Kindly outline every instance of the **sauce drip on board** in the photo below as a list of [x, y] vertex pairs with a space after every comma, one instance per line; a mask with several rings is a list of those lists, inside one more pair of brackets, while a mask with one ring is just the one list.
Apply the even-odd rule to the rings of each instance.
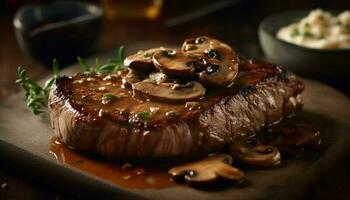
[[163, 188], [170, 187], [176, 185], [169, 177], [167, 171], [174, 165], [164, 164], [160, 164], [158, 163], [145, 165], [131, 164], [126, 162], [122, 163], [117, 163], [100, 159], [94, 158], [74, 151], [68, 148], [64, 145], [58, 142], [54, 136], [51, 140], [50, 154], [51, 153], [54, 155], [59, 163], [63, 163], [103, 179], [111, 182], [119, 186], [127, 188], [138, 189], [159, 188]]

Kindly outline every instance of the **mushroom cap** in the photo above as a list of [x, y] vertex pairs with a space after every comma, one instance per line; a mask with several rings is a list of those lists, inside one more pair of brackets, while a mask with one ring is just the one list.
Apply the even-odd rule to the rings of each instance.
[[133, 90], [136, 95], [146, 97], [144, 98], [149, 98], [153, 100], [171, 102], [184, 102], [198, 100], [204, 96], [206, 91], [204, 87], [199, 82], [193, 81], [188, 82], [184, 84], [172, 83], [156, 83], [150, 79], [145, 79], [144, 81], [138, 82], [132, 85]]
[[193, 58], [187, 54], [184, 53], [180, 51], [174, 50], [164, 50], [162, 51], [156, 52], [153, 56], [153, 63], [156, 68], [162, 72], [167, 75], [178, 76], [191, 76], [195, 75], [195, 67], [189, 63], [194, 62], [198, 60], [197, 58]]
[[208, 85], [227, 86], [231, 84], [234, 80], [238, 73], [238, 63], [236, 62], [222, 62], [215, 59], [206, 59], [207, 64], [207, 68], [203, 71], [199, 73], [199, 80], [203, 83]]
[[182, 47], [182, 50], [187, 53], [196, 55], [201, 54], [205, 57], [204, 62], [206, 62], [207, 68], [199, 74], [199, 78], [202, 83], [209, 85], [227, 86], [231, 84], [235, 78], [238, 73], [238, 69], [239, 65], [236, 58], [236, 54], [230, 46], [215, 39], [205, 36], [201, 36], [194, 39], [189, 39], [185, 41]]
[[185, 52], [198, 53], [202, 53], [207, 50], [220, 48], [221, 49], [225, 49], [226, 52], [230, 52], [234, 55], [236, 55], [236, 54], [232, 48], [228, 45], [216, 39], [206, 36], [198, 36], [200, 37], [186, 39], [182, 46], [182, 50]]
[[144, 71], [153, 71], [155, 68], [152, 61], [152, 58], [155, 53], [166, 49], [167, 48], [160, 47], [158, 48], [154, 48], [142, 51], [139, 51], [138, 53], [131, 55], [126, 58], [125, 57], [124, 64], [125, 66], [135, 70]]
[[252, 138], [243, 138], [245, 139], [241, 139], [234, 143], [230, 146], [230, 152], [232, 156], [242, 163], [249, 166], [254, 167], [272, 167], [277, 165], [280, 164], [281, 160], [281, 156], [279, 150], [275, 147], [267, 145], [260, 144], [258, 141]]
[[219, 180], [220, 178], [233, 181], [237, 181], [242, 180], [245, 176], [243, 172], [236, 168], [232, 166], [233, 160], [231, 156], [226, 154], [218, 154], [216, 155], [210, 156], [201, 160], [183, 165], [179, 166], [173, 168], [168, 171], [169, 175], [176, 181], [184, 181], [191, 186], [201, 186], [209, 184]]
[[[163, 48], [155, 48], [140, 52], [130, 56], [124, 60], [124, 64], [129, 67], [130, 72], [124, 81], [126, 86], [132, 86], [135, 95], [140, 95], [154, 100], [172, 102], [183, 102], [197, 100], [204, 96], [205, 92], [205, 88], [200, 83], [210, 85], [219, 86], [230, 86], [238, 73], [238, 63], [235, 52], [228, 45], [210, 37], [203, 36], [193, 39], [189, 39], [185, 41], [182, 50], [178, 50]], [[175, 83], [173, 78], [189, 81], [188, 84], [183, 84]], [[194, 49], [188, 48], [188, 44], [194, 46]], [[194, 81], [199, 79], [199, 83]], [[156, 69], [161, 71], [157, 73]]]

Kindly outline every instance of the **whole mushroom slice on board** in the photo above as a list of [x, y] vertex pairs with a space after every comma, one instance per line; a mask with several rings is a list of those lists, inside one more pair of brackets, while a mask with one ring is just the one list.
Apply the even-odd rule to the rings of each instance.
[[182, 52], [183, 51], [171, 50], [166, 50], [155, 53], [153, 56], [153, 63], [156, 68], [160, 71], [167, 75], [174, 76], [179, 76], [177, 77], [183, 76], [187, 77], [194, 76], [196, 71], [196, 63], [201, 59], [197, 57], [198, 56], [194, 57], [192, 56]]
[[158, 48], [154, 48], [146, 50], [142, 50], [135, 54], [131, 55], [126, 58], [125, 57], [124, 64], [125, 66], [135, 70], [144, 71], [153, 71], [155, 68], [152, 61], [152, 58], [155, 53], [161, 51], [166, 50], [166, 48], [160, 47]]
[[281, 156], [279, 150], [275, 147], [267, 145], [261, 144], [254, 138], [243, 138], [234, 143], [230, 146], [230, 152], [232, 156], [240, 162], [248, 166], [255, 167], [272, 167], [277, 165], [280, 164], [281, 160]]
[[132, 85], [133, 90], [136, 96], [143, 96], [143, 97], [158, 101], [173, 102], [183, 102], [199, 100], [201, 98], [205, 95], [205, 88], [199, 82], [193, 81], [188, 82], [183, 84], [175, 83], [156, 83], [150, 79], [146, 79], [143, 81], [139, 82]]
[[305, 149], [318, 149], [321, 144], [321, 139], [319, 130], [308, 124], [298, 122], [300, 123], [296, 123], [290, 124], [281, 128], [280, 133], [275, 142], [276, 145], [280, 150], [283, 155], [289, 155], [296, 156], [304, 152]]
[[179, 166], [173, 168], [168, 171], [169, 175], [177, 182], [184, 182], [193, 187], [209, 185], [221, 179], [233, 181], [237, 181], [242, 180], [245, 176], [243, 172], [236, 168], [232, 166], [233, 160], [231, 156], [226, 154], [216, 154], [218, 155], [211, 156], [198, 161], [186, 164]]
[[199, 73], [199, 80], [204, 84], [208, 85], [225, 86], [229, 86], [234, 80], [238, 73], [238, 63], [236, 62], [224, 62], [214, 59], [204, 59], [206, 68], [205, 69], [205, 70]]

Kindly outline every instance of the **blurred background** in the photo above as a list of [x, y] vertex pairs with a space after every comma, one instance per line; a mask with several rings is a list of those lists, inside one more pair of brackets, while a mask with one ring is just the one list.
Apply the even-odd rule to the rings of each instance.
[[[208, 35], [219, 39], [233, 46], [239, 54], [248, 57], [266, 59], [259, 44], [257, 30], [260, 22], [270, 14], [289, 10], [322, 8], [329, 10], [343, 10], [350, 9], [350, 0], [295, 0], [291, 1], [269, 0], [132, 0], [92, 0], [68, 2], [68, 7], [61, 1], [27, 0], [1, 0], [0, 5], [0, 73], [0, 100], [6, 98], [20, 89], [14, 84], [17, 77], [16, 70], [19, 65], [24, 66], [28, 72], [28, 76], [38, 80], [47, 76], [50, 72], [52, 58], [58, 58], [61, 66], [65, 67], [75, 62], [77, 56], [87, 57], [115, 52], [120, 45], [125, 45], [127, 50], [130, 45], [143, 44], [150, 47], [161, 44], [171, 46], [179, 46], [185, 38], [202, 35]], [[28, 199], [25, 197], [42, 198], [59, 198], [65, 195], [50, 191], [44, 186], [38, 186], [0, 170], [0, 182], [5, 181], [10, 182], [8, 191], [0, 191], [0, 199], [4, 197], [9, 198], [13, 195], [19, 199]], [[336, 181], [337, 184], [328, 184], [326, 190], [324, 185], [317, 186], [310, 194], [311, 198], [324, 199], [330, 199], [336, 194], [337, 199], [348, 199], [350, 192], [350, 164], [339, 166], [340, 170], [348, 172], [334, 180], [330, 178], [323, 180], [330, 183]], [[337, 76], [330, 78], [312, 77], [328, 84], [349, 95], [348, 87], [343, 87], [350, 85], [349, 80], [339, 80]], [[19, 190], [23, 191], [23, 194], [15, 193]], [[56, 3], [56, 7], [51, 6]], [[24, 10], [23, 6], [27, 6]]]
[[[260, 58], [265, 59], [259, 45], [257, 30], [259, 23], [267, 16], [273, 13], [299, 9], [313, 9], [318, 8], [344, 10], [350, 7], [350, 1], [344, 0], [299, 0], [289, 1], [267, 0], [180, 0], [97, 0], [75, 1], [78, 5], [55, 6], [51, 4], [63, 1], [25, 0], [7, 0], [1, 1], [0, 42], [0, 72], [6, 77], [0, 80], [1, 87], [0, 97], [4, 97], [10, 94], [15, 87], [13, 82], [16, 78], [16, 69], [19, 64], [31, 69], [28, 74], [36, 80], [46, 75], [52, 59], [57, 57], [62, 67], [74, 63], [77, 56], [87, 57], [96, 54], [101, 54], [115, 50], [121, 45], [127, 45], [146, 43], [151, 47], [158, 44], [179, 46], [185, 38], [193, 36], [204, 35], [215, 37], [231, 45], [243, 56]], [[349, 94], [348, 88], [342, 87], [346, 84], [319, 77], [312, 77], [326, 82]], [[18, 14], [16, 20], [22, 23], [15, 28], [13, 24], [16, 11], [28, 5], [37, 5], [40, 9], [33, 9], [28, 8]], [[69, 19], [90, 14], [91, 18], [87, 17], [75, 22]], [[88, 7], [83, 3], [90, 3], [98, 7]], [[100, 16], [99, 9], [105, 14]], [[41, 8], [41, 13], [38, 18], [38, 13]], [[15, 31], [17, 35], [18, 41], [16, 41]], [[79, 6], [79, 1], [84, 4]]]

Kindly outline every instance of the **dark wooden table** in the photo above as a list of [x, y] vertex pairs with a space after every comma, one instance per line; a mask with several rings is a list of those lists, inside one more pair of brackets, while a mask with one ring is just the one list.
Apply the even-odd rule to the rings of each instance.
[[[146, 41], [150, 41], [174, 45], [179, 44], [188, 36], [203, 35], [210, 35], [221, 39], [234, 46], [241, 54], [249, 56], [262, 56], [256, 36], [256, 28], [259, 20], [268, 14], [261, 9], [264, 3], [258, 3], [253, 1], [254, 5], [252, 7], [252, 2], [243, 4], [225, 11], [196, 20], [192, 22], [176, 27], [169, 28], [164, 26], [164, 20], [146, 21], [137, 21], [121, 19], [110, 21], [105, 19], [96, 53], [101, 53], [110, 51], [122, 44], [128, 44]], [[7, 8], [1, 12], [0, 25], [0, 100], [4, 99], [10, 95], [19, 91], [19, 87], [14, 83], [17, 77], [16, 70], [19, 65], [23, 66], [27, 69], [29, 77], [38, 80], [48, 75], [50, 71], [48, 67], [33, 59], [22, 54], [17, 45], [12, 24], [12, 19], [16, 8]], [[28, 179], [25, 175], [20, 173], [20, 170], [12, 169], [10, 164], [0, 158], [0, 199], [70, 199], [62, 191], [57, 191], [52, 187], [40, 184], [40, 180]], [[349, 161], [345, 161], [334, 168], [332, 172], [326, 175], [306, 196], [306, 198], [325, 199], [350, 199], [350, 165]], [[163, 11], [171, 13], [171, 9]], [[250, 8], [250, 12], [244, 12]], [[271, 8], [269, 12], [274, 12]], [[254, 17], [250, 14], [255, 13]]]

